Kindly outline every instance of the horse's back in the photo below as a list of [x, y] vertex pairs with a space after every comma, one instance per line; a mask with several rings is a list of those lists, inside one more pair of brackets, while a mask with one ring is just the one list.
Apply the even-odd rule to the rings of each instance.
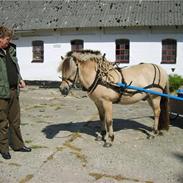
[[122, 69], [122, 71], [121, 71], [123, 75], [124, 79], [127, 84], [132, 83], [133, 83], [133, 85], [141, 86], [143, 87], [149, 84], [154, 82], [155, 83], [162, 83], [163, 87], [164, 87], [167, 82], [168, 76], [168, 75], [164, 69], [160, 66], [155, 64], [146, 63], [142, 63], [142, 64], [135, 65]]

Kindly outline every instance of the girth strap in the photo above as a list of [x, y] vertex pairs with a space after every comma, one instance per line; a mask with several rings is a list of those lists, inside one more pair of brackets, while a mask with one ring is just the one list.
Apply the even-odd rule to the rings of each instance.
[[[153, 64], [152, 65], [154, 69], [154, 77], [152, 83], [153, 84], [150, 84], [144, 87], [144, 89], [155, 88], [153, 87], [158, 88], [159, 88], [163, 91], [164, 89], [160, 84], [161, 75], [160, 70], [157, 65]], [[140, 91], [126, 91], [126, 88], [121, 88], [123, 89], [119, 91], [123, 94], [124, 92], [133, 94], [140, 93], [142, 92]], [[155, 81], [157, 77], [157, 72], [158, 70], [158, 75], [159, 75], [157, 84], [156, 85]], [[123, 83], [128, 84], [124, 81], [123, 81], [121, 82]], [[123, 79], [124, 80], [124, 77], [122, 76]], [[128, 85], [131, 85], [132, 81], [131, 83]], [[122, 72], [120, 73], [122, 74]]]
[[101, 78], [99, 76], [100, 71], [98, 70], [97, 70], [95, 78], [93, 82], [88, 89], [84, 87], [83, 88], [82, 87], [83, 91], [87, 91], [88, 93], [92, 93], [95, 89], [99, 83], [100, 80], [101, 82]]

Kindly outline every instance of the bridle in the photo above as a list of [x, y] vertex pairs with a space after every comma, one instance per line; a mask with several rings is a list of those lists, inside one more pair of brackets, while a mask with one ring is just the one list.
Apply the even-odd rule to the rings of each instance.
[[[72, 88], [76, 88], [76, 81], [78, 77], [79, 79], [79, 66], [75, 61], [76, 66], [77, 70], [76, 68], [76, 72], [75, 76], [73, 80], [69, 78], [63, 77], [58, 77], [62, 79], [62, 83], [64, 80], [68, 86], [70, 91]], [[88, 92], [88, 94], [90, 94], [94, 91], [96, 87], [99, 83], [101, 81], [101, 77], [98, 75], [100, 75], [100, 71], [98, 70], [97, 70], [95, 78], [93, 82], [89, 88], [85, 88], [83, 85], [82, 88], [83, 90]], [[69, 84], [72, 83], [71, 85]]]
[[[69, 78], [63, 77], [59, 77], [62, 79], [62, 83], [64, 81], [65, 83], [66, 81], [66, 83], [69, 87], [69, 89], [77, 87], [76, 86], [76, 82], [77, 76], [79, 79], [79, 67], [77, 63], [76, 66], [77, 67], [75, 76], [73, 80]], [[71, 85], [69, 84], [72, 83]]]

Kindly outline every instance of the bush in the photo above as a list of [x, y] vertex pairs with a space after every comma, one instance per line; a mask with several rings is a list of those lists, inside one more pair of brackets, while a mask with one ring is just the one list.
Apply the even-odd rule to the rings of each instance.
[[183, 78], [180, 76], [176, 74], [172, 75], [169, 75], [169, 84], [170, 92], [173, 92], [180, 88], [181, 85], [182, 87], [183, 83]]

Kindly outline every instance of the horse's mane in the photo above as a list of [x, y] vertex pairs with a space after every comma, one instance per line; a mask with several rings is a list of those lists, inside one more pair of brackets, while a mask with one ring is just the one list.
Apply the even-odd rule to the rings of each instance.
[[72, 57], [77, 59], [81, 61], [81, 62], [83, 61], [92, 60], [90, 59], [97, 61], [95, 60], [99, 60], [100, 59], [101, 61], [102, 55], [100, 51], [86, 50], [78, 50], [76, 51], [70, 51], [66, 54], [65, 58], [61, 64], [60, 62], [60, 66], [59, 64], [57, 71], [60, 72], [62, 69], [67, 70], [69, 69], [70, 65], [69, 60], [68, 62], [70, 56], [71, 57]]
[[64, 61], [60, 63], [58, 67], [57, 72], [59, 72], [63, 71], [64, 73], [68, 71], [70, 67], [70, 63], [68, 58], [67, 58], [63, 60]]
[[80, 61], [83, 62], [90, 60], [90, 61], [93, 60], [97, 61], [98, 60], [102, 59], [103, 57], [100, 51], [86, 50], [79, 50], [77, 51], [71, 51], [66, 54], [66, 57], [71, 57], [75, 58]]
[[78, 50], [76, 51], [69, 51], [66, 55], [67, 57], [72, 56], [73, 53], [88, 54], [101, 55], [101, 52], [100, 51], [88, 50]]
[[75, 60], [77, 60], [81, 62], [92, 61], [96, 62], [97, 63], [99, 67], [98, 68], [100, 71], [102, 75], [104, 75], [103, 74], [107, 76], [110, 70], [113, 70], [114, 68], [113, 64], [106, 59], [104, 54], [103, 56], [100, 51], [86, 50], [79, 50], [77, 51], [70, 51], [67, 53], [65, 58], [62, 64], [59, 66], [58, 71], [61, 71], [61, 69], [65, 71], [67, 71], [69, 69], [70, 65], [67, 59], [69, 59], [71, 57]]

